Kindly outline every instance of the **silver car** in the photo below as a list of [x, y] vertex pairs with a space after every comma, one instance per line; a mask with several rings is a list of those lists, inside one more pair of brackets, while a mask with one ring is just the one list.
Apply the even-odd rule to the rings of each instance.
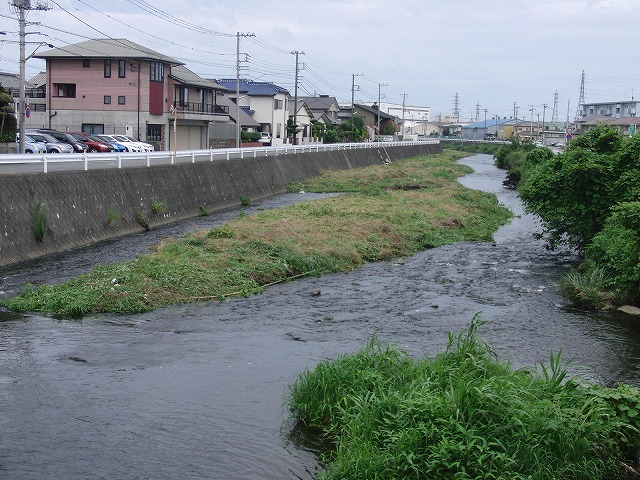
[[32, 139], [32, 141], [43, 143], [45, 144], [47, 153], [73, 153], [74, 151], [73, 147], [69, 144], [60, 142], [56, 139], [50, 135], [42, 133], [33, 133], [31, 132], [26, 135], [26, 139]]

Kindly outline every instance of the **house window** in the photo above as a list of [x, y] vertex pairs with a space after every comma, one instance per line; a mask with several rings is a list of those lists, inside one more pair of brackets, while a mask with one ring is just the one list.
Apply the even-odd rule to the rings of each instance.
[[90, 59], [83, 59], [83, 68], [90, 68], [90, 63], [91, 63]]
[[202, 112], [205, 112], [206, 110], [207, 96], [207, 90], [203, 89], [201, 89], [200, 92], [200, 103]]
[[277, 99], [275, 99], [275, 103], [274, 108], [276, 110], [282, 109], [283, 107], [283, 100]]
[[150, 64], [150, 80], [154, 82], [163, 82], [164, 70], [164, 64], [157, 62], [152, 61]]
[[118, 78], [125, 78], [126, 76], [126, 60], [122, 59], [121, 58], [118, 62]]
[[102, 124], [82, 124], [82, 132], [84, 132], [91, 135], [104, 134], [104, 125]]
[[189, 100], [189, 90], [188, 86], [177, 86], [176, 89], [177, 90], [176, 95], [178, 99], [178, 105], [183, 107], [188, 106]]
[[125, 103], [125, 96], [118, 96], [118, 104], [120, 105], [124, 105]]
[[104, 78], [110, 78], [111, 76], [111, 60], [104, 60]]
[[162, 139], [162, 129], [163, 125], [159, 124], [148, 124], [146, 130], [146, 140], [149, 141], [156, 142], [160, 143]]
[[281, 138], [282, 129], [282, 125], [281, 123], [277, 123], [276, 130], [276, 138]]
[[104, 98], [104, 104], [111, 104], [111, 96], [109, 95], [105, 95]]
[[54, 90], [57, 94], [55, 96], [59, 97], [76, 98], [76, 84], [54, 84]]

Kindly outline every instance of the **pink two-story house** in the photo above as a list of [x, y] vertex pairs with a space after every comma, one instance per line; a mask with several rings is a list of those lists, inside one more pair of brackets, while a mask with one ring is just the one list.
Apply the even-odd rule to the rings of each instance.
[[[90, 133], [123, 134], [145, 141], [153, 142], [161, 150], [209, 148], [209, 124], [231, 122], [227, 105], [217, 104], [217, 96], [226, 89], [212, 81], [201, 78], [186, 68], [182, 62], [125, 39], [95, 39], [42, 52], [33, 57], [46, 59], [46, 81], [48, 124], [41, 126], [64, 131], [82, 131]], [[174, 119], [177, 127], [174, 136]]]

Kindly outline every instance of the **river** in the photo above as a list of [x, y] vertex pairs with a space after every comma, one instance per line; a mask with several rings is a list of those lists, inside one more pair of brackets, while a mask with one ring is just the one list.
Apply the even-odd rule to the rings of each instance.
[[[87, 316], [80, 321], [58, 320], [38, 315], [21, 316], [0, 312], [0, 479], [176, 479], [255, 480], [313, 479], [318, 466], [315, 439], [292, 426], [284, 403], [287, 389], [300, 372], [322, 360], [360, 349], [372, 334], [417, 355], [435, 356], [447, 344], [447, 333], [466, 329], [477, 311], [488, 322], [479, 332], [503, 358], [510, 359], [515, 367], [532, 365], [561, 350], [565, 360], [572, 359], [571, 373], [606, 384], [622, 382], [640, 386], [640, 322], [622, 314], [581, 312], [567, 306], [558, 292], [558, 280], [577, 260], [570, 252], [549, 252], [531, 235], [537, 228], [536, 218], [524, 214], [516, 193], [501, 186], [505, 173], [494, 168], [492, 156], [478, 155], [460, 160], [476, 171], [460, 180], [465, 186], [492, 192], [518, 215], [496, 233], [494, 243], [465, 242], [426, 251], [405, 259], [369, 264], [353, 272], [333, 274], [277, 285], [253, 297], [170, 307], [146, 314]], [[0, 276], [0, 296], [10, 295], [25, 282], [43, 283], [63, 280], [105, 262], [130, 259], [166, 236], [219, 224], [239, 214], [233, 211], [196, 219], [138, 235], [3, 270]], [[309, 194], [287, 194], [253, 205], [248, 213], [317, 197]]]

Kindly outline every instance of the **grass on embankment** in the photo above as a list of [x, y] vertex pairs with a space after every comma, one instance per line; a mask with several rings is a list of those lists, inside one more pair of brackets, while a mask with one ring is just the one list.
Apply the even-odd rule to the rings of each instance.
[[454, 162], [465, 155], [459, 151], [439, 155], [423, 156], [383, 165], [347, 171], [330, 171], [315, 179], [291, 187], [292, 191], [351, 192], [331, 198], [301, 203], [248, 216], [243, 215], [219, 227], [164, 241], [151, 252], [131, 261], [97, 267], [91, 272], [57, 285], [27, 286], [17, 296], [4, 301], [5, 307], [18, 311], [36, 311], [54, 315], [79, 315], [96, 312], [134, 313], [152, 310], [167, 305], [259, 293], [267, 285], [298, 277], [353, 269], [366, 262], [410, 255], [421, 250], [465, 240], [490, 240], [494, 231], [511, 217], [511, 213], [497, 203], [495, 196], [461, 187], [456, 178], [471, 171], [469, 167]]
[[319, 427], [335, 444], [335, 449], [324, 456], [326, 470], [318, 476], [321, 480], [464, 479], [538, 480], [566, 479], [603, 480], [622, 479], [633, 467], [640, 443], [640, 391], [627, 385], [611, 388], [583, 385], [572, 379], [566, 380], [567, 371], [558, 354], [550, 357], [550, 364], [534, 369], [513, 370], [508, 363], [500, 361], [486, 344], [477, 338], [477, 329], [483, 323], [476, 315], [468, 332], [450, 336], [446, 351], [432, 359], [414, 359], [397, 348], [382, 345], [374, 338], [359, 352], [319, 363], [314, 370], [304, 371], [290, 388], [289, 406], [294, 417], [310, 426]]

